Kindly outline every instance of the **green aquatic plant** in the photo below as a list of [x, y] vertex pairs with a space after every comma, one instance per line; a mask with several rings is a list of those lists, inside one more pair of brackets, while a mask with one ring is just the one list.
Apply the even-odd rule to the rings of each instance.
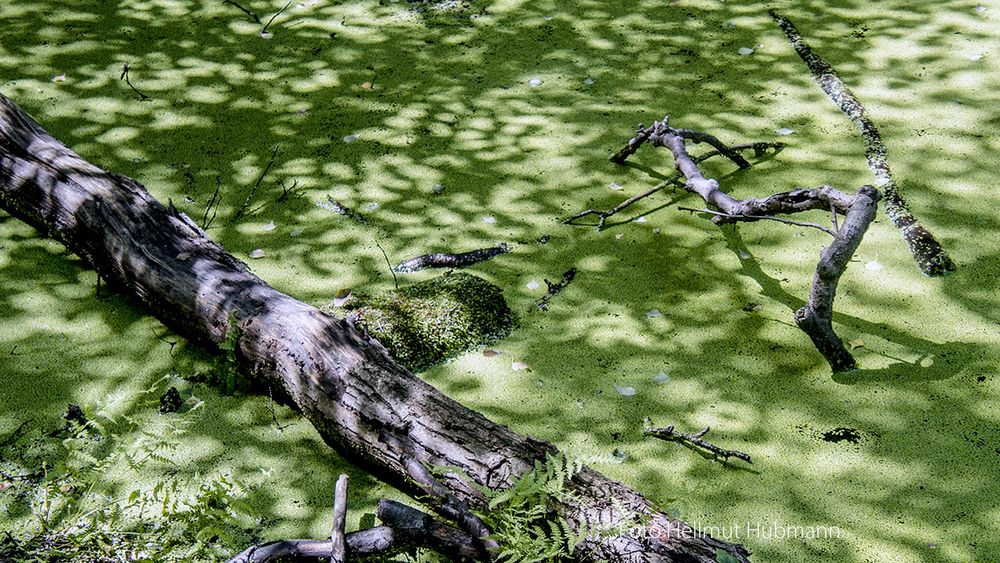
[[[135, 412], [113, 415], [106, 406], [96, 405], [82, 409], [60, 429], [6, 444], [0, 450], [0, 462], [6, 494], [0, 497], [0, 511], [8, 515], [25, 515], [0, 542], [0, 560], [29, 561], [124, 561], [128, 560], [201, 561], [224, 560], [234, 547], [249, 540], [243, 526], [247, 513], [243, 503], [244, 487], [225, 474], [184, 478], [167, 468], [176, 466], [175, 455], [191, 425], [195, 424], [203, 402], [189, 399], [183, 412], [164, 416], [155, 413], [156, 398], [171, 376], [166, 376], [139, 395]], [[122, 491], [122, 470], [131, 475], [160, 475], [137, 488]]]
[[479, 486], [454, 468], [433, 468], [439, 473], [455, 473], [483, 494], [486, 500], [485, 509], [474, 510], [493, 532], [491, 537], [501, 546], [495, 555], [498, 561], [509, 563], [531, 563], [557, 561], [570, 557], [578, 544], [594, 534], [599, 534], [600, 530], [587, 524], [575, 525], [559, 515], [556, 509], [558, 505], [577, 502], [569, 484], [583, 466], [581, 461], [559, 453], [546, 455], [545, 460], [536, 460], [534, 467], [517, 478], [507, 489], [495, 490]]

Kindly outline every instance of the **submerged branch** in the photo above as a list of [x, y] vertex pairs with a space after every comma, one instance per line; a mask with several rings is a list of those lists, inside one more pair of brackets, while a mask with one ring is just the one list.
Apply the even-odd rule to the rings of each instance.
[[876, 180], [875, 184], [884, 192], [886, 214], [894, 225], [902, 231], [902, 235], [920, 269], [928, 276], [946, 275], [955, 271], [956, 266], [937, 240], [918, 220], [909, 209], [890, 170], [887, 159], [887, 150], [880, 133], [868, 116], [868, 112], [839, 76], [835, 69], [826, 61], [814, 53], [792, 22], [772, 9], [770, 14], [808, 68], [820, 87], [851, 121], [859, 131], [864, 142], [867, 162]]

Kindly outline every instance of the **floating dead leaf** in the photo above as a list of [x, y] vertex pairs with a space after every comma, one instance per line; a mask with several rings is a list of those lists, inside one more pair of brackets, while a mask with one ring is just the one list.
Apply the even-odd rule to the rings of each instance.
[[663, 384], [670, 381], [670, 376], [663, 371], [661, 371], [652, 377], [652, 381], [659, 384]]
[[370, 82], [366, 81], [360, 85], [361, 88], [366, 90], [370, 90], [373, 88], [373, 84]]
[[4, 491], [12, 486], [12, 483], [5, 481], [4, 482], [0, 482], [0, 492]]
[[657, 309], [652, 309], [648, 311], [645, 314], [647, 318], [657, 318], [662, 317], [662, 312]]
[[68, 79], [67, 78], [66, 74], [61, 74], [53, 77], [52, 80], [54, 82], [64, 82]]
[[486, 349], [482, 352], [484, 357], [494, 357], [499, 355], [503, 353], [502, 352], [498, 350], [494, 349]]
[[272, 221], [270, 221], [270, 222], [262, 227], [263, 232], [268, 232], [272, 231], [276, 229], [276, 224]]
[[621, 240], [623, 237], [624, 236], [623, 233], [618, 233], [615, 235], [615, 239], [617, 240]]
[[933, 357], [931, 356], [926, 356], [919, 361], [919, 365], [922, 367], [926, 368], [931, 367], [934, 363]]
[[351, 297], [352, 293], [352, 288], [342, 288], [336, 292], [333, 301], [334, 307], [340, 307]]
[[859, 338], [855, 338], [848, 341], [848, 345], [853, 349], [864, 347], [866, 343], [863, 339]]
[[249, 253], [249, 257], [253, 259], [258, 259], [262, 258], [266, 256], [266, 252], [259, 248], [254, 250]]
[[511, 367], [513, 371], [520, 371], [529, 369], [528, 364], [522, 361], [512, 361]]
[[526, 285], [527, 289], [532, 290], [533, 290], [537, 289], [540, 285], [537, 281], [533, 280], [532, 280], [526, 283]]
[[614, 387], [617, 392], [622, 396], [632, 396], [636, 395], [637, 391], [635, 387], [627, 386], [620, 386], [615, 383]]
[[290, 237], [296, 237], [300, 236], [303, 232], [303, 229], [299, 228], [294, 228], [289, 234]]

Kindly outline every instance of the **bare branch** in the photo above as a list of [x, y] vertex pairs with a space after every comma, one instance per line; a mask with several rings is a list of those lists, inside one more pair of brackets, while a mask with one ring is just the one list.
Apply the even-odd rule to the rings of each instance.
[[394, 270], [401, 273], [408, 273], [427, 268], [460, 268], [488, 260], [511, 251], [512, 247], [504, 242], [494, 247], [480, 249], [456, 254], [446, 253], [436, 253], [419, 256], [405, 261], [396, 266]]
[[331, 534], [331, 546], [330, 563], [345, 563], [346, 559], [345, 527], [347, 506], [347, 496], [349, 479], [347, 474], [341, 474], [338, 479], [335, 486], [334, 501], [333, 522]]
[[644, 423], [644, 436], [649, 436], [669, 441], [673, 441], [688, 442], [711, 452], [716, 456], [721, 457], [727, 461], [731, 456], [742, 460], [752, 465], [751, 457], [747, 454], [736, 450], [725, 450], [707, 441], [702, 439], [710, 430], [710, 426], [695, 434], [686, 434], [675, 431], [673, 425], [662, 428], [652, 428], [651, 421], [647, 416]]

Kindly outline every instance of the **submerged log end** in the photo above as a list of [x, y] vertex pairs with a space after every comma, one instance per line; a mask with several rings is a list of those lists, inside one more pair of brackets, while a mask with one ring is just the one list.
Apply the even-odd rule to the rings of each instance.
[[839, 336], [835, 333], [829, 320], [820, 317], [811, 307], [807, 306], [795, 311], [794, 318], [796, 324], [811, 340], [816, 348], [831, 366], [832, 371], [836, 373], [857, 369], [856, 361]]

